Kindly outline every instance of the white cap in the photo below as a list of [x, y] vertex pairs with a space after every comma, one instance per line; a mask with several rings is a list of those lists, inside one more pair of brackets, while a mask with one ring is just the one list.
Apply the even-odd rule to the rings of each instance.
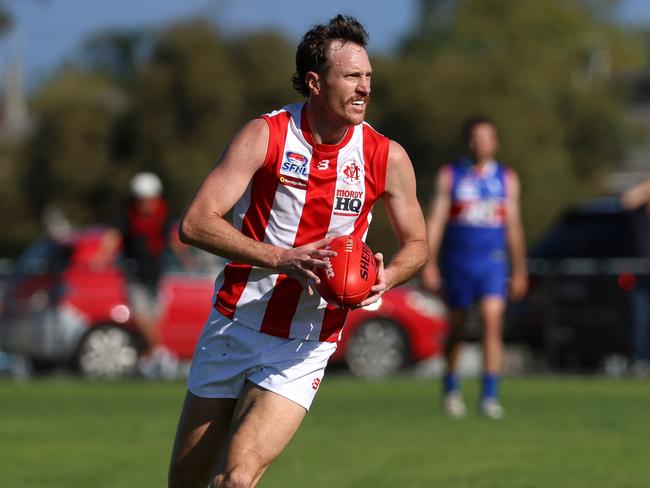
[[149, 172], [140, 172], [131, 178], [130, 185], [132, 195], [138, 198], [151, 198], [159, 196], [162, 192], [162, 183], [160, 179], [156, 174]]

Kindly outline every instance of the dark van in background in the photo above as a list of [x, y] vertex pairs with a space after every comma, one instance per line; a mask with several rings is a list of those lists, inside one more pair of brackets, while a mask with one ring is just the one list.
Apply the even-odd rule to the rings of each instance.
[[554, 369], [584, 371], [599, 371], [611, 361], [616, 359], [628, 361], [631, 353], [630, 340], [632, 315], [632, 299], [635, 291], [641, 292], [650, 280], [650, 221], [643, 211], [632, 212], [622, 208], [617, 199], [604, 197], [566, 211], [561, 217], [529, 251], [530, 291], [525, 300], [511, 305], [508, 315], [507, 337], [512, 340], [525, 342], [541, 353], [550, 367]]

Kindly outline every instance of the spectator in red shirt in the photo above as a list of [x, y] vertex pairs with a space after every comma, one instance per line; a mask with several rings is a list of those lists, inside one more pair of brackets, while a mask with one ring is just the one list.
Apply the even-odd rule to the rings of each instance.
[[191, 258], [188, 247], [183, 245], [178, 238], [176, 225], [170, 217], [169, 205], [162, 195], [162, 183], [158, 176], [149, 172], [142, 172], [135, 175], [130, 182], [131, 195], [116, 226], [107, 232], [94, 259], [94, 264], [99, 267], [106, 265], [121, 246], [124, 260], [124, 269], [127, 280], [127, 294], [134, 324], [143, 338], [146, 346], [141, 363], [141, 370], [146, 375], [155, 375], [154, 370], [164, 365], [167, 370], [175, 362], [171, 353], [161, 343], [156, 329], [161, 310], [161, 302], [158, 287], [163, 270], [163, 257], [168, 245], [174, 252], [184, 266], [191, 266]]

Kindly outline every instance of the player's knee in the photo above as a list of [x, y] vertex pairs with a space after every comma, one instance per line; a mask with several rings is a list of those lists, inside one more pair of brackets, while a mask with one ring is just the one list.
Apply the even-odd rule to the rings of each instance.
[[258, 474], [257, 469], [251, 466], [237, 466], [225, 473], [217, 476], [214, 481], [213, 486], [215, 488], [250, 488], [257, 477]]

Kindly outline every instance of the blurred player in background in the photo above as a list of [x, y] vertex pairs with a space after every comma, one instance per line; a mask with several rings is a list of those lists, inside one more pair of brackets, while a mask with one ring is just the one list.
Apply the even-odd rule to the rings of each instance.
[[423, 286], [436, 293], [443, 289], [450, 312], [450, 332], [446, 348], [447, 367], [443, 385], [444, 407], [448, 415], [461, 418], [467, 411], [461, 393], [457, 369], [463, 338], [463, 331], [469, 308], [477, 303], [483, 331], [483, 357], [484, 367], [480, 411], [489, 418], [501, 418], [505, 414], [498, 395], [499, 378], [502, 366], [502, 327], [508, 288], [508, 257], [510, 257], [510, 298], [521, 299], [527, 291], [527, 271], [523, 230], [520, 219], [518, 178], [515, 172], [494, 160], [498, 147], [498, 135], [494, 123], [487, 118], [473, 117], [464, 123], [463, 134], [469, 155], [441, 168], [437, 177], [436, 192], [432, 200], [428, 221], [430, 258], [422, 273]]
[[172, 250], [182, 265], [191, 269], [193, 262], [189, 248], [181, 243], [177, 235], [177, 227], [170, 216], [169, 205], [162, 195], [163, 188], [161, 180], [156, 174], [149, 172], [143, 172], [135, 174], [130, 182], [130, 196], [121, 214], [115, 227], [106, 232], [91, 265], [100, 268], [106, 266], [121, 247], [127, 286], [126, 292], [134, 324], [145, 342], [145, 348], [140, 363], [140, 369], [143, 374], [150, 377], [166, 376], [171, 377], [175, 375], [177, 367], [177, 360], [170, 351], [161, 344], [157, 329], [157, 325], [161, 310], [161, 300], [159, 292], [159, 283], [163, 270], [163, 256], [168, 247]]
[[[335, 254], [324, 248], [333, 236], [350, 234], [364, 238], [369, 227], [371, 206], [382, 197], [401, 247], [384, 270], [382, 254], [377, 253], [378, 281], [362, 305], [376, 302], [383, 292], [412, 277], [425, 262], [427, 253], [425, 222], [416, 196], [416, 181], [410, 159], [401, 146], [373, 130], [364, 120], [371, 89], [371, 66], [365, 49], [367, 34], [357, 19], [338, 15], [327, 24], [314, 26], [304, 37], [297, 50], [294, 86], [308, 102], [293, 104], [248, 122], [234, 137], [214, 169], [208, 175], [187, 207], [180, 230], [183, 241], [232, 260], [217, 278], [211, 314], [198, 341], [188, 381], [188, 389], [171, 460], [169, 484], [174, 487], [247, 487], [255, 486], [271, 462], [282, 452], [300, 425], [319, 388], [328, 359], [334, 351], [348, 310], [329, 306], [313, 289], [318, 279], [313, 270], [326, 267], [324, 258]], [[222, 218], [234, 206], [233, 224]]]
[[[650, 377], [650, 279], [642, 272], [637, 278], [634, 289], [629, 292], [631, 304], [631, 330], [630, 343], [632, 354], [631, 372], [636, 376], [643, 377]], [[634, 221], [637, 239], [636, 245], [637, 255], [641, 257], [650, 258], [650, 179], [646, 179], [623, 193], [620, 200], [623, 207], [634, 211]]]

